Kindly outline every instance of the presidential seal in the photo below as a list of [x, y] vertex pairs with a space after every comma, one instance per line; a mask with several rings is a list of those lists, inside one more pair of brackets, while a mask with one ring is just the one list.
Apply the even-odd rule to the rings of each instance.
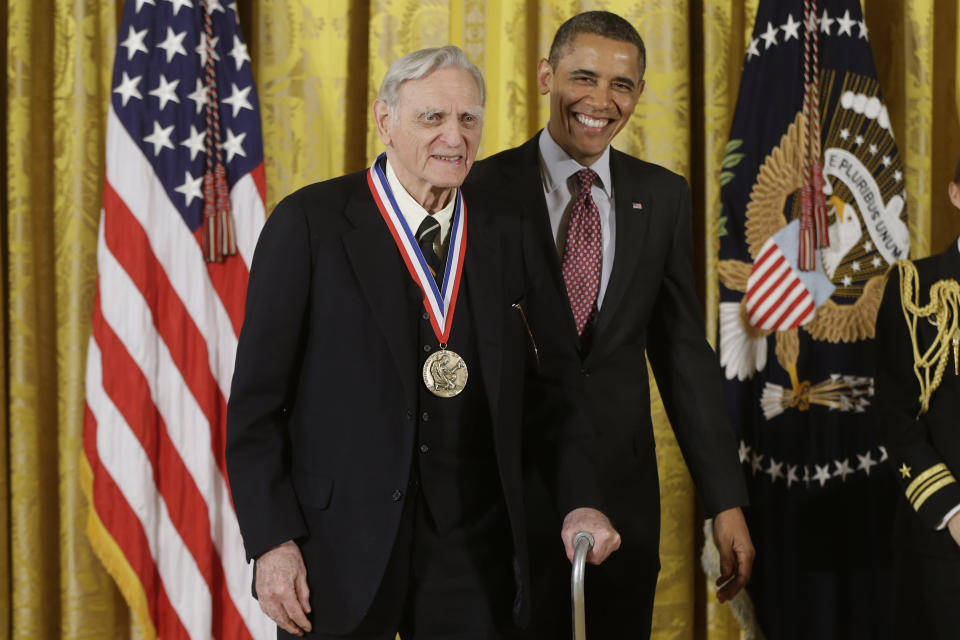
[[[879, 85], [873, 78], [824, 69], [819, 88], [830, 104], [819, 123], [810, 123], [801, 110], [759, 168], [747, 205], [744, 241], [754, 262], [723, 260], [718, 264], [719, 279], [726, 288], [744, 293], [739, 302], [720, 303], [720, 354], [727, 378], [744, 380], [767, 367], [767, 336], [775, 335], [775, 360], [789, 374], [790, 388], [767, 382], [760, 402], [767, 421], [786, 410], [807, 410], [815, 404], [841, 411], [864, 411], [873, 392], [873, 378], [837, 373], [820, 382], [805, 381], [797, 368], [800, 348], [799, 331], [805, 331], [815, 342], [852, 343], [873, 338], [876, 317], [882, 296], [884, 275], [888, 267], [909, 254], [909, 233], [906, 223], [904, 174], [892, 135], [888, 111], [879, 98]], [[823, 125], [822, 192], [828, 241], [817, 249], [813, 268], [801, 268], [797, 259], [805, 178], [805, 150], [810, 148], [811, 124], [815, 138], [819, 139], [819, 126]], [[734, 165], [737, 141], [732, 140], [724, 166]]]

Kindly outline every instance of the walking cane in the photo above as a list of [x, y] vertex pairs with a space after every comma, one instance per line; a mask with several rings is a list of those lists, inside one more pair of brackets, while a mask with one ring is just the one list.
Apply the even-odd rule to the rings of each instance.
[[584, 583], [586, 556], [593, 547], [595, 542], [593, 536], [587, 532], [579, 532], [574, 539], [575, 550], [571, 578], [571, 590], [573, 625], [573, 640], [586, 640], [585, 624]]

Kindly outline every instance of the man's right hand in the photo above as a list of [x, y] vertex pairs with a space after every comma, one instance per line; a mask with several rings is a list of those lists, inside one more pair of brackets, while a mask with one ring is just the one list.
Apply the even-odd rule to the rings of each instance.
[[958, 546], [960, 546], [960, 512], [953, 514], [947, 524], [947, 527], [953, 539]]
[[262, 610], [282, 629], [297, 636], [302, 636], [304, 632], [311, 631], [312, 626], [306, 615], [311, 611], [309, 601], [309, 590], [306, 579], [306, 570], [299, 547], [292, 540], [283, 543], [269, 550], [256, 559], [256, 573], [255, 590]]

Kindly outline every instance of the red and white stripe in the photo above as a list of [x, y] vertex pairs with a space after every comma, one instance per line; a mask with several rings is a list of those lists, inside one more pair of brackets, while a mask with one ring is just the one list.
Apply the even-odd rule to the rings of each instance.
[[190, 232], [150, 165], [111, 107], [108, 117], [104, 203], [99, 234], [97, 289], [86, 376], [87, 401], [84, 448], [93, 473], [93, 509], [140, 583], [155, 630], [162, 638], [275, 638], [275, 627], [251, 596], [252, 567], [247, 564], [227, 482], [224, 455], [226, 408], [254, 244], [265, 219], [263, 165], [237, 182], [231, 193], [239, 254], [220, 263], [204, 262], [199, 233]]
[[798, 276], [796, 271], [786, 258], [772, 237], [763, 247], [753, 267], [747, 283], [746, 300], [746, 307], [750, 324], [755, 327], [766, 330], [788, 330], [802, 325], [812, 319], [815, 312], [815, 303], [813, 297]]

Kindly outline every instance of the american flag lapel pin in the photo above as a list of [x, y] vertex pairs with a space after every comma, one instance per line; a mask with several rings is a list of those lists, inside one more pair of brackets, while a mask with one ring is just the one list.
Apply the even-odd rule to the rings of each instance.
[[632, 204], [632, 208], [635, 210], [641, 210], [644, 208], [643, 207], [642, 203], [638, 201], [634, 201]]

